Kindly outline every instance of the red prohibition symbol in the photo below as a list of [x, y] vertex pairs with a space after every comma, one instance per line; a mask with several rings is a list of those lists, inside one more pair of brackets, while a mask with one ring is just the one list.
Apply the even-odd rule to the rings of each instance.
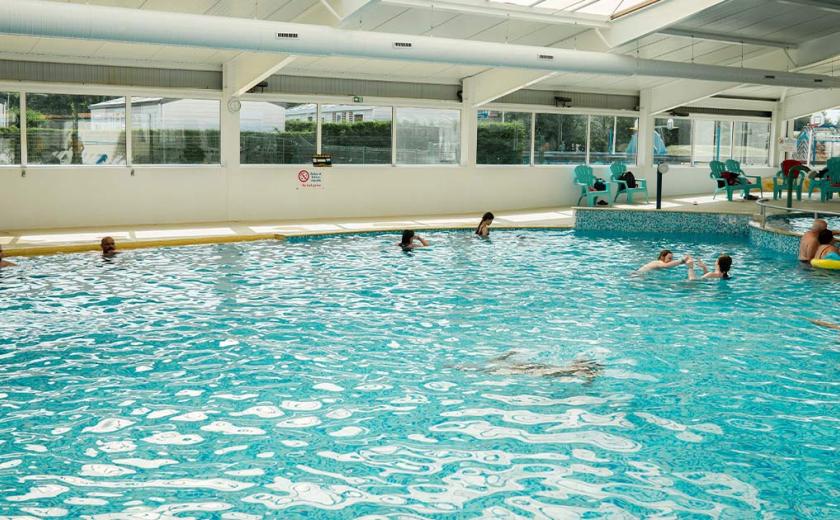
[[298, 174], [298, 178], [301, 183], [305, 183], [310, 180], [310, 175], [308, 171], [306, 170], [300, 170]]

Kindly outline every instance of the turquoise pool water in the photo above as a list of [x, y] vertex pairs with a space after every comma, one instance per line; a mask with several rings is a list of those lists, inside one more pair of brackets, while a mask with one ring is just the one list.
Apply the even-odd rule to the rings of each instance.
[[[810, 230], [814, 220], [813, 214], [808, 215], [796, 216], [776, 216], [768, 218], [768, 223], [776, 227], [802, 233]], [[822, 218], [827, 222], [829, 229], [835, 230], [840, 228], [840, 217], [823, 216]]]
[[[294, 241], [133, 251], [106, 263], [93, 253], [20, 260], [21, 268], [0, 271], [0, 516], [88, 518], [660, 518], [838, 518], [838, 456], [840, 332], [812, 325], [806, 318], [837, 320], [838, 278], [739, 243], [575, 234], [567, 231], [496, 231], [488, 243], [461, 232], [431, 232], [432, 247], [406, 256], [395, 247], [396, 235], [366, 235]], [[635, 279], [628, 274], [665, 247], [711, 260], [722, 250], [735, 257], [732, 281], [686, 283], [684, 267]]]

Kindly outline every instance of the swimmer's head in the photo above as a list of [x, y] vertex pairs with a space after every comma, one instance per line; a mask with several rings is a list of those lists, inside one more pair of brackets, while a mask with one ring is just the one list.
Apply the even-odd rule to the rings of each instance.
[[827, 223], [824, 219], [815, 219], [812, 225], [811, 229], [814, 231], [819, 232], [828, 228]]
[[669, 250], [662, 250], [659, 255], [658, 260], [665, 262], [669, 262], [673, 260], [673, 255], [671, 251]]
[[100, 244], [101, 249], [104, 254], [108, 254], [112, 253], [116, 250], [115, 241], [112, 237], [108, 236], [102, 238]]
[[732, 258], [727, 255], [721, 255], [717, 260], [717, 266], [721, 273], [723, 273], [724, 278], [729, 278], [728, 272], [731, 268], [732, 264]]
[[412, 230], [403, 230], [402, 237], [400, 245], [405, 247], [406, 246], [410, 246], [413, 239], [416, 233]]
[[818, 234], [817, 238], [820, 245], [826, 245], [831, 243], [833, 239], [833, 235], [831, 231], [827, 229], [822, 229]]
[[493, 221], [494, 220], [494, 216], [492, 212], [486, 212], [482, 217], [482, 224], [483, 222], [487, 222], [489, 223]]

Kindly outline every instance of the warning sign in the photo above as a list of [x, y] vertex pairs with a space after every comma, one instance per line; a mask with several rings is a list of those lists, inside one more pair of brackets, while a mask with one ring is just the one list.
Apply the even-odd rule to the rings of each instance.
[[299, 188], [323, 188], [323, 172], [303, 169], [298, 172], [297, 177]]

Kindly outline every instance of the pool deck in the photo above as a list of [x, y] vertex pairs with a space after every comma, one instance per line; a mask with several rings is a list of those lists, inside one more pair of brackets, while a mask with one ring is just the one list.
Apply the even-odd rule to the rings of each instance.
[[[467, 214], [436, 215], [370, 218], [318, 219], [251, 222], [212, 222], [197, 224], [155, 225], [118, 225], [94, 228], [39, 229], [25, 230], [0, 230], [0, 242], [6, 256], [25, 256], [98, 250], [100, 237], [113, 236], [121, 249], [278, 239], [293, 236], [381, 231], [396, 231], [407, 229], [473, 228], [481, 217], [479, 212]], [[574, 226], [574, 207], [551, 207], [495, 212], [494, 228], [568, 228]], [[674, 211], [755, 214], [759, 209], [755, 202], [736, 200], [731, 202], [704, 195], [663, 198], [662, 209]], [[840, 212], [840, 200], [835, 199], [826, 203], [808, 199], [794, 203], [794, 207], [805, 211], [812, 210]], [[615, 204], [612, 208], [640, 210], [655, 210], [655, 203]], [[785, 201], [769, 201], [773, 205], [783, 206]]]

